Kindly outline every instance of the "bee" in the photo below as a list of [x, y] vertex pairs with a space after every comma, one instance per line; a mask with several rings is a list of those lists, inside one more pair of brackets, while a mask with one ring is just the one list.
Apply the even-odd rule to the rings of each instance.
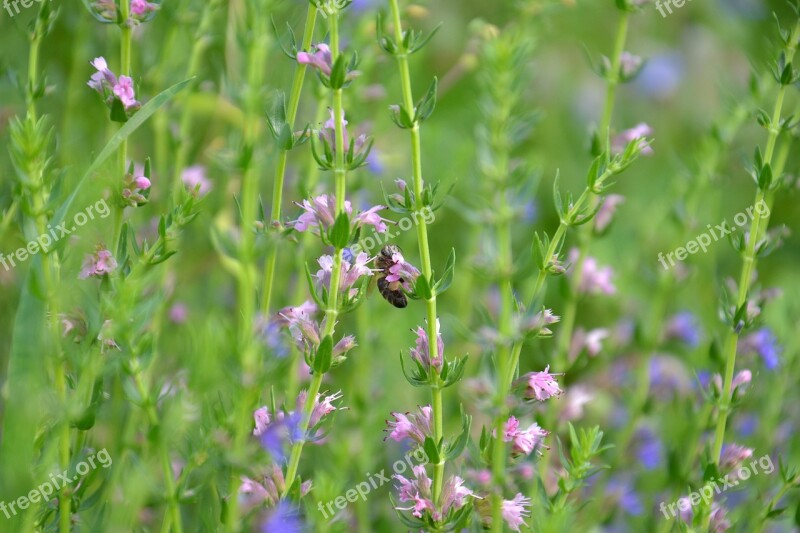
[[395, 245], [386, 245], [381, 250], [375, 259], [375, 266], [380, 270], [377, 276], [377, 286], [380, 293], [386, 301], [398, 308], [405, 308], [408, 303], [407, 298], [402, 289], [402, 284], [406, 281], [402, 278], [391, 282], [386, 279], [390, 274], [389, 268], [394, 265], [393, 256], [402, 253], [399, 247]]

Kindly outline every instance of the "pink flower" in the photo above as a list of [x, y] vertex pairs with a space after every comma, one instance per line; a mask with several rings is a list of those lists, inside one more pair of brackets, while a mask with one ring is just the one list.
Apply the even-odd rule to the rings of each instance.
[[328, 395], [321, 394], [317, 394], [316, 400], [312, 412], [309, 423], [309, 428], [314, 428], [320, 423], [323, 418], [337, 409], [338, 408], [331, 403], [342, 398], [342, 393], [341, 391]]
[[355, 219], [362, 225], [372, 225], [378, 233], [385, 233], [387, 230], [387, 225], [385, 224], [388, 220], [381, 217], [377, 212], [386, 208], [386, 206], [381, 205], [377, 205], [370, 208], [366, 211], [360, 213]]
[[134, 184], [136, 188], [142, 190], [148, 190], [151, 186], [151, 181], [147, 177], [143, 176], [139, 176], [134, 179]]
[[730, 471], [740, 466], [742, 462], [753, 456], [753, 449], [735, 444], [728, 444], [723, 447], [719, 461], [719, 465], [722, 472]]
[[572, 340], [572, 345], [570, 348], [570, 355], [573, 360], [585, 348], [589, 356], [593, 357], [599, 354], [602, 350], [602, 341], [609, 337], [610, 333], [608, 329], [602, 328], [593, 329], [587, 332], [580, 328], [578, 328], [575, 333]]
[[[342, 270], [340, 279], [339, 290], [344, 292], [351, 288], [362, 276], [371, 276], [374, 272], [366, 265], [370, 260], [369, 256], [364, 252], [362, 252], [357, 255], [353, 264], [345, 260], [342, 260]], [[334, 263], [334, 258], [329, 255], [323, 255], [318, 260], [321, 269], [316, 273], [316, 277], [321, 286], [328, 288], [330, 291], [330, 284]]]
[[509, 528], [514, 531], [519, 532], [521, 525], [526, 525], [523, 518], [530, 516], [529, 508], [531, 504], [531, 500], [520, 493], [517, 493], [513, 500], [504, 500], [502, 506], [502, 515]]
[[[316, 234], [320, 228], [326, 230], [335, 223], [336, 213], [336, 198], [332, 195], [323, 194], [308, 200], [303, 200], [303, 204], [296, 204], [304, 210], [304, 211], [297, 220], [288, 224], [301, 233], [310, 230]], [[349, 201], [344, 201], [344, 211], [349, 215], [353, 211]]]
[[441, 497], [441, 513], [438, 517], [445, 516], [452, 510], [457, 510], [462, 508], [466, 503], [467, 497], [477, 497], [470, 489], [464, 486], [464, 480], [458, 476], [452, 476], [443, 487]]
[[411, 480], [397, 474], [392, 477], [399, 482], [398, 491], [398, 498], [400, 502], [413, 502], [412, 507], [397, 507], [398, 510], [412, 511], [412, 515], [421, 519], [426, 510], [435, 521], [439, 521], [452, 511], [456, 511], [464, 507], [468, 497], [477, 497], [471, 490], [464, 486], [464, 480], [457, 476], [453, 476], [443, 485], [441, 497], [441, 509], [437, 509], [433, 503], [431, 494], [432, 480], [428, 477], [424, 465], [419, 465], [412, 468], [416, 479]]
[[392, 255], [392, 262], [395, 263], [388, 268], [390, 274], [386, 276], [386, 281], [391, 283], [394, 282], [401, 282], [406, 290], [412, 290], [409, 281], [414, 281], [420, 274], [419, 270], [409, 263], [406, 262], [402, 254], [398, 252], [393, 254]]
[[188, 317], [188, 309], [186, 305], [182, 303], [176, 303], [169, 309], [169, 317], [170, 321], [176, 324], [181, 324], [185, 323]]
[[625, 151], [628, 144], [634, 141], [639, 141], [642, 155], [652, 155], [653, 151], [648, 142], [644, 140], [647, 136], [650, 136], [653, 132], [652, 128], [645, 123], [640, 123], [632, 128], [623, 131], [613, 138], [611, 142], [611, 150], [613, 154], [619, 154]]
[[93, 255], [87, 255], [85, 259], [79, 275], [79, 279], [86, 279], [89, 277], [101, 277], [114, 271], [118, 265], [111, 252], [104, 248], [99, 246]]
[[254, 412], [255, 428], [253, 431], [253, 436], [260, 436], [266, 430], [270, 423], [271, 419], [267, 407], [261, 407]]
[[116, 84], [113, 85], [113, 93], [117, 96], [124, 106], [126, 110], [139, 106], [140, 104], [135, 98], [135, 94], [133, 86], [133, 81], [129, 76], [121, 75]]
[[[746, 390], [752, 379], [752, 374], [750, 370], [745, 369], [737, 373], [734, 377], [731, 384], [731, 391], [733, 394], [736, 390], [741, 388], [740, 393], [744, 393]], [[712, 378], [712, 382], [716, 390], [717, 394], [721, 395], [723, 391], [723, 383], [720, 374], [714, 374]]]
[[391, 438], [397, 442], [410, 438], [422, 446], [427, 436], [432, 436], [432, 409], [430, 405], [419, 407], [419, 414], [401, 413], [393, 412], [394, 421], [386, 421], [390, 432], [387, 438]]
[[130, 9], [132, 14], [140, 17], [145, 15], [148, 13], [156, 10], [158, 6], [144, 0], [131, 0]]
[[313, 47], [314, 53], [302, 52], [298, 52], [296, 58], [298, 63], [311, 66], [318, 69], [327, 76], [330, 76], [332, 67], [332, 55], [329, 46], [323, 43], [319, 43]]
[[506, 442], [513, 442], [511, 453], [513, 457], [525, 456], [529, 455], [538, 448], [543, 447], [543, 440], [550, 433], [533, 423], [528, 429], [520, 431], [519, 426], [519, 421], [512, 415], [506, 423], [503, 439]]
[[444, 346], [440, 331], [440, 324], [438, 318], [436, 321], [437, 343], [437, 356], [435, 360], [431, 361], [430, 356], [430, 347], [427, 332], [423, 327], [418, 326], [416, 332], [417, 336], [416, 343], [416, 347], [410, 350], [410, 356], [428, 370], [432, 367], [440, 373], [443, 363], [443, 356]]
[[622, 204], [625, 200], [624, 196], [616, 194], [611, 194], [604, 198], [595, 218], [595, 230], [598, 232], [602, 232], [612, 222], [613, 216], [618, 205]]
[[103, 95], [104, 90], [106, 87], [110, 88], [117, 84], [117, 77], [108, 68], [106, 60], [101, 56], [90, 62], [90, 64], [98, 71], [92, 75], [87, 85]]
[[[596, 259], [588, 255], [583, 262], [583, 269], [578, 290], [584, 294], [597, 294], [602, 293], [608, 295], [615, 294], [616, 288], [613, 283], [613, 269], [610, 267], [600, 267]], [[570, 253], [570, 262], [575, 263], [579, 258], [579, 253], [577, 249], [572, 249]]]
[[527, 385], [524, 395], [525, 399], [534, 399], [538, 401], [544, 401], [553, 396], [559, 396], [563, 392], [559, 387], [554, 377], [562, 374], [553, 374], [549, 373], [549, 365], [541, 372], [535, 372], [529, 373], [523, 377]]
[[212, 185], [206, 176], [206, 168], [202, 165], [194, 165], [183, 169], [181, 177], [182, 181], [191, 194], [198, 194], [199, 196], [203, 196], [210, 191]]

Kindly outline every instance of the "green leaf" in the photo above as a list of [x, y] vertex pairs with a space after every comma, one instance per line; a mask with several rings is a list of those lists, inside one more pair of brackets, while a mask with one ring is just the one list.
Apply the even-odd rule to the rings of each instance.
[[414, 286], [414, 291], [417, 296], [426, 300], [432, 300], [433, 294], [430, 285], [427, 280], [424, 274], [420, 274], [416, 280]]
[[[191, 82], [193, 78], [190, 78], [174, 85], [161, 93], [148, 102], [125, 123], [112, 137], [95, 159], [74, 187], [72, 193], [62, 204], [60, 208], [55, 214], [50, 224], [56, 228], [65, 218], [72, 203], [90, 176], [92, 176], [109, 157], [116, 152], [120, 145], [151, 116]], [[59, 246], [63, 246], [68, 240], [59, 241]]]
[[128, 121], [127, 113], [123, 104], [118, 98], [114, 98], [110, 110], [110, 120], [115, 122], [124, 123]]
[[437, 100], [438, 79], [435, 76], [426, 94], [417, 106], [414, 119], [417, 122], [423, 122], [432, 114], [436, 106]]
[[337, 217], [329, 233], [329, 240], [332, 246], [338, 250], [345, 248], [349, 242], [350, 234], [350, 223], [349, 218], [346, 212], [342, 212]]
[[454, 275], [455, 259], [455, 249], [451, 247], [451, 251], [448, 258], [442, 278], [436, 282], [434, 288], [437, 295], [445, 292], [449, 288], [452, 283]]
[[331, 368], [332, 361], [333, 341], [331, 336], [327, 335], [322, 340], [316, 352], [313, 363], [313, 369], [315, 373], [324, 374]]
[[10, 501], [27, 492], [35, 484], [29, 466], [35, 464], [36, 449], [34, 442], [42, 414], [42, 399], [48, 394], [46, 357], [53, 354], [47, 345], [46, 308], [44, 301], [33, 294], [32, 287], [34, 278], [41, 275], [41, 256], [36, 256], [21, 291], [20, 302], [14, 322], [6, 383], [8, 394], [4, 407], [3, 436], [0, 451], [0, 484], [3, 501]]

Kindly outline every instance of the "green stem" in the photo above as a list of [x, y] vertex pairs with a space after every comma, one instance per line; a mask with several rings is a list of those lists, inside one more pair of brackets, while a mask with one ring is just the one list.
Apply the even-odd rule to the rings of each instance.
[[[251, 38], [248, 48], [247, 79], [245, 105], [248, 113], [244, 125], [244, 146], [247, 162], [243, 171], [240, 202], [242, 215], [239, 251], [240, 270], [237, 279], [238, 306], [239, 310], [237, 349], [239, 355], [244, 389], [235, 420], [234, 449], [239, 456], [243, 455], [247, 438], [250, 434], [248, 423], [254, 406], [258, 399], [259, 371], [259, 351], [254, 344], [253, 329], [256, 306], [255, 224], [259, 190], [259, 178], [261, 174], [255, 148], [259, 138], [259, 119], [262, 104], [261, 93], [264, 82], [265, 65], [269, 46], [269, 33], [267, 29], [265, 6], [255, 1], [249, 6], [252, 25], [249, 29]], [[230, 479], [229, 496], [225, 527], [229, 531], [237, 531], [239, 518], [238, 497], [239, 477], [234, 470]]]
[[[592, 232], [592, 224], [587, 224], [578, 229], [578, 258], [574, 266], [570, 286], [569, 295], [559, 328], [556, 357], [557, 369], [566, 368], [568, 361], [568, 354], [576, 319], [579, 296], [578, 291]], [[607, 83], [606, 96], [601, 121], [598, 132], [602, 143], [601, 149], [608, 165], [611, 155], [611, 122], [615, 104], [616, 90], [620, 80], [621, 57], [626, 43], [630, 15], [628, 11], [622, 11], [617, 29], [611, 60], [611, 65], [606, 77]], [[594, 202], [599, 199], [595, 197]]]
[[[424, 208], [423, 201], [424, 184], [422, 173], [420, 125], [416, 122], [410, 130], [412, 157], [413, 188], [416, 202], [415, 209], [419, 211]], [[436, 296], [434, 291], [431, 298], [425, 301], [426, 307], [429, 358], [431, 362], [439, 360], [437, 337], [438, 339]], [[396, 54], [401, 82], [403, 104], [409, 116], [414, 116], [414, 107], [407, 51]], [[417, 233], [422, 273], [430, 283], [432, 279], [432, 268], [427, 227], [425, 220], [419, 220], [417, 226]], [[439, 442], [443, 436], [443, 412], [442, 393], [438, 374], [431, 386], [433, 419], [434, 417], [434, 441]], [[443, 483], [445, 460], [443, 459], [434, 465], [433, 490], [433, 503], [438, 505]], [[402, 46], [403, 34], [398, 0], [390, 0], [396, 42]]]
[[[57, 430], [59, 463], [64, 470], [69, 467], [71, 454], [70, 445], [70, 426], [67, 409], [68, 402], [67, 389], [67, 363], [61, 350], [59, 329], [57, 288], [58, 282], [58, 266], [56, 257], [47, 252], [43, 252], [41, 261], [43, 276], [43, 286], [48, 317], [47, 323], [56, 358], [54, 368], [54, 384], [59, 403], [64, 409]], [[31, 37], [28, 61], [27, 116], [26, 120], [32, 123], [37, 121], [35, 105], [39, 54], [41, 41], [44, 31], [40, 18], [38, 18]], [[31, 190], [33, 211], [38, 234], [45, 234], [47, 230], [47, 210], [48, 194], [45, 188], [44, 175], [46, 163], [40, 160], [32, 163], [36, 180], [35, 189]], [[63, 486], [59, 492], [59, 528], [62, 533], [71, 532], [71, 497], [67, 488]]]
[[[334, 176], [336, 196], [336, 217], [340, 216], [345, 210], [346, 181], [347, 171], [345, 164], [344, 126], [343, 93], [342, 89], [336, 89], [332, 91], [333, 107], [333, 114], [335, 126], [335, 159]], [[343, 260], [343, 249], [337, 248], [334, 254], [334, 262], [331, 275], [330, 288], [325, 315], [325, 327], [319, 338], [323, 339], [333, 335], [339, 311], [338, 302]], [[307, 435], [311, 416], [322, 381], [324, 373], [316, 372], [313, 376], [303, 408], [303, 414], [300, 426], [300, 434]], [[285, 478], [285, 488], [283, 496], [286, 496], [296, 477], [302, 452], [305, 442], [301, 440], [293, 445], [288, 468]], [[334, 64], [339, 54], [339, 12], [334, 12], [329, 16], [330, 46], [332, 57]]]
[[[723, 389], [719, 409], [719, 416], [716, 427], [712, 457], [717, 465], [723, 444], [727, 418], [730, 411], [731, 390], [734, 374], [739, 334], [738, 329], [731, 327], [728, 331], [724, 345], [724, 350], [726, 364]], [[745, 304], [749, 292], [752, 275], [756, 265], [756, 247], [763, 228], [768, 227], [769, 215], [761, 214], [764, 210], [756, 209], [751, 224], [739, 282], [739, 287], [736, 308], [738, 309]], [[786, 89], [787, 85], [781, 85], [775, 103], [764, 158], [764, 165], [771, 165], [777, 139], [780, 132], [779, 126]], [[791, 64], [795, 55], [798, 36], [800, 32], [800, 21], [798, 21], [789, 37], [789, 45], [786, 51], [786, 63]], [[762, 202], [766, 202], [764, 191], [759, 188], [756, 194], [754, 205], [758, 205]], [[766, 212], [771, 214], [771, 204], [767, 203], [768, 208]]]
[[[119, 4], [120, 6], [120, 16], [123, 21], [120, 26], [121, 35], [120, 38], [120, 75], [131, 76], [131, 60], [132, 32], [131, 28], [128, 24], [128, 20], [130, 15], [130, 0], [121, 0]], [[114, 185], [115, 190], [120, 188], [125, 175], [127, 171], [126, 167], [128, 142], [126, 137], [121, 143], [118, 151], [117, 170], [117, 181]], [[121, 228], [123, 220], [124, 208], [119, 202], [114, 202], [113, 225], [113, 230], [112, 239], [113, 245], [112, 252], [116, 252], [120, 238]]]
[[[172, 190], [174, 205], [180, 204], [184, 188], [182, 180], [182, 173], [187, 165], [191, 144], [193, 116], [193, 109], [189, 104], [189, 97], [198, 80], [193, 80], [190, 87], [182, 94], [183, 106], [181, 114], [177, 149], [174, 161]], [[211, 41], [210, 31], [216, 8], [221, 4], [221, 0], [213, 0], [205, 4], [201, 20], [196, 33], [186, 73], [186, 78], [194, 78], [199, 72], [204, 55]], [[165, 162], [159, 162], [161, 166]], [[166, 134], [162, 136], [166, 139]]]
[[[289, 150], [280, 150], [273, 187], [273, 191], [270, 222], [280, 222], [282, 215], [282, 203], [288, 154]], [[298, 63], [295, 67], [288, 105], [286, 120], [291, 132], [293, 132], [307, 66]], [[262, 303], [261, 310], [264, 315], [268, 315], [270, 310], [278, 251], [278, 244], [273, 242], [265, 265]], [[303, 50], [309, 50], [313, 38], [316, 19], [317, 9], [313, 4], [309, 4], [301, 48]]]
[[176, 486], [168, 450], [165, 445], [163, 430], [159, 416], [148, 388], [143, 378], [141, 369], [136, 362], [132, 374], [137, 391], [142, 400], [142, 404], [151, 427], [157, 434], [157, 449], [161, 461], [168, 506], [168, 512], [162, 525], [162, 532], [172, 530], [178, 533], [183, 531], [181, 514], [176, 491]]

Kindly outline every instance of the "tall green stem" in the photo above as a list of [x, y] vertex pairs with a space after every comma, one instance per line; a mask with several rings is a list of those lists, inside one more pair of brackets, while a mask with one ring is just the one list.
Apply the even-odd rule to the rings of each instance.
[[[345, 163], [343, 89], [334, 89], [332, 93], [335, 134], [335, 158], [334, 173], [336, 208], [336, 218], [345, 212], [345, 202], [347, 169]], [[332, 269], [329, 294], [325, 315], [325, 326], [320, 338], [324, 338], [333, 335], [339, 311], [338, 302], [343, 260], [343, 248], [336, 248], [334, 255], [334, 263]], [[305, 435], [308, 431], [311, 416], [324, 374], [316, 371], [313, 376], [303, 408], [303, 414], [300, 426], [300, 435]], [[286, 482], [286, 488], [283, 495], [287, 494], [296, 476], [305, 440], [300, 440], [293, 445], [285, 478]], [[338, 10], [329, 15], [330, 46], [333, 64], [339, 56], [339, 15]]]
[[[235, 420], [234, 450], [239, 454], [243, 453], [250, 432], [248, 422], [258, 397], [259, 373], [259, 352], [254, 343], [253, 329], [256, 306], [255, 224], [259, 190], [260, 162], [256, 154], [256, 146], [259, 140], [259, 117], [261, 113], [265, 66], [269, 44], [269, 33], [267, 29], [267, 0], [253, 0], [248, 6], [251, 38], [248, 48], [247, 77], [245, 104], [247, 111], [243, 134], [244, 142], [245, 165], [243, 171], [240, 202], [242, 215], [239, 248], [240, 269], [237, 277], [238, 307], [239, 311], [237, 347], [240, 359], [242, 382], [244, 389]], [[239, 513], [237, 496], [240, 477], [235, 472], [231, 474], [226, 527], [228, 531], [235, 531], [238, 527]]]
[[[422, 203], [424, 185], [422, 173], [420, 125], [416, 121], [410, 131], [412, 155], [412, 164], [413, 186], [416, 202], [415, 209], [419, 211], [424, 208]], [[402, 88], [403, 105], [410, 116], [414, 116], [414, 107], [407, 50], [396, 55]], [[438, 336], [437, 319], [436, 295], [433, 291], [431, 298], [426, 301], [427, 330], [430, 361], [438, 360], [439, 356], [437, 341]], [[417, 236], [423, 274], [429, 282], [432, 278], [432, 270], [427, 227], [425, 220], [419, 220], [417, 226]], [[443, 435], [443, 414], [442, 391], [439, 377], [436, 375], [436, 381], [431, 385], [434, 426], [434, 441], [439, 442]], [[433, 495], [434, 504], [438, 503], [441, 492], [444, 474], [445, 461], [443, 456], [438, 463], [434, 464]], [[398, 1], [390, 0], [396, 44], [400, 45], [403, 41], [403, 34]]]
[[[289, 151], [281, 149], [278, 156], [278, 161], [274, 180], [270, 222], [280, 222], [282, 214], [282, 203], [287, 161]], [[291, 132], [293, 131], [307, 67], [305, 64], [298, 63], [295, 68], [288, 104], [286, 120]], [[270, 310], [275, 272], [278, 252], [278, 243], [273, 243], [266, 262], [264, 273], [263, 292], [261, 310], [266, 316]], [[301, 48], [306, 51], [310, 48], [314, 33], [317, 9], [313, 4], [309, 4]]]
[[[119, 4], [120, 8], [120, 15], [122, 22], [120, 25], [120, 75], [131, 76], [131, 62], [132, 30], [128, 23], [130, 16], [130, 0], [121, 0]], [[126, 167], [128, 142], [127, 137], [121, 143], [118, 151], [117, 170], [117, 181], [114, 188], [120, 188], [125, 175], [127, 171]], [[123, 219], [124, 207], [115, 201], [113, 220], [113, 230], [112, 241], [114, 245], [112, 249], [113, 252], [117, 251]]]
[[[556, 362], [556, 367], [559, 371], [565, 370], [568, 363], [568, 354], [576, 319], [579, 296], [578, 292], [588, 248], [591, 239], [592, 225], [588, 224], [578, 229], [578, 258], [574, 266], [571, 279], [569, 296], [562, 316], [557, 343]], [[617, 30], [611, 61], [611, 65], [607, 75], [607, 82], [606, 95], [601, 120], [597, 134], [601, 141], [601, 149], [604, 154], [606, 163], [610, 162], [611, 152], [611, 123], [615, 102], [617, 87], [620, 81], [621, 58], [626, 44], [630, 13], [622, 10]], [[595, 197], [594, 202], [600, 200]]]
[[[61, 350], [58, 314], [58, 268], [57, 259], [49, 253], [43, 251], [41, 261], [45, 302], [48, 315], [48, 328], [55, 355], [54, 374], [54, 384], [59, 402], [64, 409], [57, 428], [58, 450], [59, 463], [64, 470], [69, 467], [71, 454], [70, 445], [70, 425], [67, 410], [67, 375], [66, 363]], [[38, 64], [41, 41], [45, 30], [42, 18], [38, 17], [31, 36], [28, 60], [28, 85], [26, 95], [27, 121], [31, 124], [37, 123], [36, 98], [38, 79]], [[46, 162], [41, 160], [30, 161], [34, 186], [31, 200], [37, 231], [40, 235], [46, 234], [48, 221], [47, 216], [48, 193], [44, 182]], [[68, 533], [71, 529], [71, 498], [68, 488], [62, 487], [59, 493], [59, 528], [62, 533]]]
[[[736, 308], [738, 309], [745, 304], [748, 296], [753, 272], [757, 262], [756, 249], [763, 228], [768, 226], [771, 202], [767, 202], [764, 190], [758, 188], [753, 206], [765, 201], [769, 210], [755, 209], [748, 238], [739, 281]], [[734, 374], [739, 334], [738, 328], [730, 327], [727, 333], [724, 345], [724, 351], [726, 364], [723, 388], [719, 408], [719, 415], [716, 427], [712, 458], [717, 465], [723, 444], [727, 420], [731, 407], [731, 390]], [[786, 89], [787, 85], [781, 85], [774, 106], [764, 158], [764, 165], [772, 165], [775, 146], [780, 132], [779, 127]], [[797, 21], [790, 35], [785, 55], [786, 64], [791, 64], [795, 55], [800, 27], [800, 21]]]
[[[193, 88], [198, 80], [194, 80], [182, 96], [183, 104], [180, 121], [178, 140], [178, 146], [174, 160], [172, 191], [174, 204], [177, 205], [180, 201], [184, 186], [182, 180], [182, 173], [187, 164], [191, 146], [193, 111], [189, 104], [189, 100]], [[194, 78], [199, 72], [204, 55], [211, 41], [210, 32], [216, 9], [222, 2], [222, 0], [213, 0], [205, 4], [200, 22], [195, 37], [186, 73], [186, 78]], [[158, 161], [159, 165], [164, 165], [163, 161]]]

